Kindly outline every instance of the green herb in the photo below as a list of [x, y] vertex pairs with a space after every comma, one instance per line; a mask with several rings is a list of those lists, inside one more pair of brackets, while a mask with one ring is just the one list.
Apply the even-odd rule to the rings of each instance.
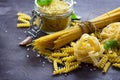
[[73, 20], [79, 20], [80, 18], [76, 16], [77, 15], [73, 12], [72, 11], [71, 18]]
[[107, 51], [109, 48], [114, 48], [118, 47], [118, 43], [117, 40], [109, 40], [105, 42], [104, 47]]
[[41, 6], [49, 5], [52, 1], [53, 0], [37, 0], [37, 3]]

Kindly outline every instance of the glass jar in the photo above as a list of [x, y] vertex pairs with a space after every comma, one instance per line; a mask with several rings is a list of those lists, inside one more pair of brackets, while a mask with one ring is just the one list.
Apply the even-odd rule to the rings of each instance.
[[69, 26], [71, 19], [70, 17], [72, 13], [73, 9], [73, 0], [53, 0], [54, 2], [50, 4], [52, 5], [42, 6], [38, 5], [37, 0], [35, 0], [35, 10], [39, 12], [40, 13], [40, 17], [39, 15], [36, 20], [37, 20], [36, 22], [38, 23], [39, 22], [41, 30], [42, 31], [48, 34], [49, 34], [59, 31], [69, 28]]

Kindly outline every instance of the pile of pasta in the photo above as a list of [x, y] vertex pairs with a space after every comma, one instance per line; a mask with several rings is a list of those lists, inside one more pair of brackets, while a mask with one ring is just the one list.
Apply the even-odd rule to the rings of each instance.
[[[115, 48], [111, 48], [107, 50], [105, 48], [104, 50], [104, 45], [107, 40], [116, 39], [118, 43], [120, 42], [119, 39], [120, 26], [120, 22], [115, 22], [110, 24], [101, 30], [95, 32], [90, 34], [84, 33], [79, 40], [70, 43], [70, 44], [58, 49], [53, 50], [48, 48], [49, 49], [38, 50], [38, 53], [41, 55], [47, 56], [49, 60], [51, 60], [53, 64], [53, 74], [55, 75], [59, 74], [66, 73], [70, 72], [81, 67], [79, 67], [81, 63], [88, 63], [93, 65], [93, 66], [98, 68], [102, 70], [105, 74], [111, 65], [115, 67], [120, 68], [120, 60], [119, 55], [120, 57], [119, 50], [120, 52], [119, 46]], [[115, 35], [117, 36], [113, 35], [111, 34], [117, 34]], [[76, 22], [74, 25], [77, 24]], [[113, 36], [108, 35], [110, 34]]]

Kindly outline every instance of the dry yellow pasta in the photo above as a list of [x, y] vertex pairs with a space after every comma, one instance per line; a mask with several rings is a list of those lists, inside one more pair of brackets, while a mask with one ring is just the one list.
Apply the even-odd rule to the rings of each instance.
[[119, 63], [116, 63], [112, 64], [113, 67], [120, 68], [120, 64]]
[[25, 19], [24, 19], [20, 17], [18, 17], [18, 21], [23, 22], [21, 23], [26, 23], [30, 24], [30, 22]]
[[64, 47], [66, 48], [61, 48], [61, 50], [65, 53], [74, 54], [74, 50], [73, 47]]
[[104, 67], [103, 70], [103, 71], [105, 74], [108, 70], [111, 64], [110, 62], [107, 62]]
[[67, 73], [76, 69], [79, 68], [79, 64], [74, 65], [72, 66], [67, 69], [66, 69], [65, 73]]
[[23, 18], [21, 19], [31, 20], [31, 17], [28, 15], [24, 13], [19, 12], [17, 13], [18, 17]]
[[69, 62], [77, 60], [76, 59], [76, 57], [74, 56], [68, 56], [70, 57], [66, 57], [62, 58], [62, 61], [68, 61]]
[[53, 66], [55, 71], [59, 69], [58, 68], [57, 61], [55, 59], [53, 62]]
[[63, 73], [67, 70], [66, 69], [65, 67], [62, 68], [55, 71], [53, 71], [54, 76], [55, 75]]
[[69, 55], [66, 53], [52, 53], [51, 56], [54, 57], [67, 57]]
[[105, 56], [103, 56], [99, 63], [96, 65], [98, 68], [103, 68], [108, 60], [108, 58], [105, 54]]
[[18, 23], [17, 26], [19, 28], [26, 28], [30, 27], [30, 23]]
[[120, 58], [116, 57], [118, 58], [112, 58], [108, 60], [112, 63], [120, 63]]

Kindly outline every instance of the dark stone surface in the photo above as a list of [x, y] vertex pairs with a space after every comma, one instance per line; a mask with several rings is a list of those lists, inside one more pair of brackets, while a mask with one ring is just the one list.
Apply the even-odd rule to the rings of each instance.
[[[36, 57], [36, 52], [35, 52], [28, 48], [18, 46], [18, 43], [26, 37], [26, 34], [23, 32], [27, 29], [22, 29], [16, 28], [17, 21], [17, 17], [16, 15], [18, 11], [20, 11], [28, 14], [31, 15], [31, 11], [34, 7], [34, 0], [0, 0], [0, 80], [120, 80], [120, 78], [119, 73], [120, 75], [120, 70], [117, 70], [111, 67], [106, 74], [103, 74], [101, 70], [94, 70], [94, 67], [90, 66], [91, 65], [87, 66], [83, 64], [84, 67], [81, 68], [69, 73], [68, 75], [64, 75], [53, 76], [52, 73], [53, 69], [52, 64], [48, 62], [45, 58], [41, 57]], [[120, 0], [76, 0], [77, 2], [77, 3], [74, 7], [76, 14], [82, 16], [83, 21], [84, 20], [87, 20], [97, 16], [103, 13], [118, 7], [120, 6]], [[43, 65], [44, 61], [46, 63]]]

